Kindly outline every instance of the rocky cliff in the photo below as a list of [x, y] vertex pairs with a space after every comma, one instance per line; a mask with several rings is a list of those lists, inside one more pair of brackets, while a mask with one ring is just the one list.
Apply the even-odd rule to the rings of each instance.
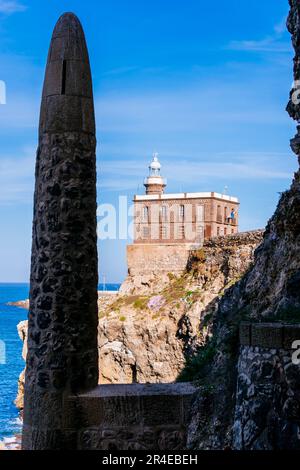
[[[270, 328], [270, 323], [300, 323], [300, 171], [295, 174], [291, 189], [282, 195], [275, 213], [267, 227], [263, 242], [256, 251], [253, 267], [232, 288], [228, 289], [215, 311], [210, 323], [212, 334], [194, 361], [193, 376], [201, 382], [198, 397], [194, 404], [189, 433], [189, 447], [197, 449], [215, 449], [234, 448], [251, 450], [256, 449], [282, 449], [289, 448], [300, 449], [299, 431], [300, 427], [300, 367], [291, 363], [291, 347], [261, 348], [250, 346], [240, 347], [238, 333], [240, 322], [246, 320], [256, 323], [267, 322], [266, 328]], [[291, 8], [287, 23], [296, 53], [294, 63], [295, 85], [291, 92], [288, 111], [292, 118], [299, 121], [299, 88], [300, 70], [300, 8], [298, 0], [289, 0]], [[300, 162], [300, 126], [298, 126], [298, 133], [290, 143]]]
[[[226, 237], [208, 240], [202, 249], [191, 251], [185, 271], [181, 274], [168, 272], [168, 280], [156, 278], [142, 294], [100, 295], [99, 300], [99, 324], [98, 343], [99, 347], [100, 383], [119, 383], [172, 382], [178, 379], [188, 380], [193, 377], [191, 358], [195, 357], [211, 333], [211, 320], [218, 305], [228, 289], [237, 282], [250, 267], [253, 260], [254, 249], [261, 243], [263, 231], [254, 231]], [[23, 375], [20, 379], [20, 393], [18, 404], [22, 406]], [[22, 324], [19, 329], [21, 338], [26, 337], [26, 325]]]
[[[300, 176], [298, 172], [290, 190], [283, 194], [275, 214], [268, 224], [263, 241], [256, 251], [253, 267], [236, 284], [226, 291], [210, 321], [212, 335], [201, 350], [195, 363], [193, 378], [202, 380], [197, 400], [194, 405], [192, 421], [190, 427], [189, 446], [193, 448], [206, 449], [221, 449], [233, 446], [233, 431], [235, 424], [235, 410], [238, 373], [239, 348], [238, 331], [241, 320], [277, 322], [300, 322]], [[257, 425], [248, 439], [248, 448], [266, 448], [273, 449], [279, 447], [279, 437], [284, 432], [291, 432], [290, 438], [296, 438], [300, 417], [297, 418], [298, 425], [291, 428], [285, 427], [287, 416], [281, 416], [287, 396], [281, 395], [282, 407], [277, 414], [271, 406], [269, 412], [276, 415], [277, 431], [270, 433], [270, 427], [274, 426], [274, 420], [269, 420], [270, 415], [266, 412], [263, 420], [261, 408], [254, 409], [252, 415]], [[296, 366], [293, 370], [294, 378], [300, 385], [300, 370]], [[257, 375], [262, 374], [260, 362], [254, 371]], [[271, 379], [266, 384], [271, 393], [274, 384]], [[299, 396], [295, 396], [294, 407], [299, 407]], [[243, 443], [235, 441], [235, 447], [243, 447]], [[274, 369], [278, 366], [277, 362], [272, 361]], [[271, 437], [265, 441], [265, 435], [269, 433]]]

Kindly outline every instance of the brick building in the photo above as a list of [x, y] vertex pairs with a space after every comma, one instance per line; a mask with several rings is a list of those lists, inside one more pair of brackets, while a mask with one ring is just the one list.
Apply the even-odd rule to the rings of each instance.
[[145, 178], [144, 185], [147, 192], [143, 195], [134, 195], [134, 244], [156, 244], [202, 244], [204, 239], [238, 233], [238, 214], [239, 202], [237, 198], [214, 192], [181, 193], [169, 194], [165, 193], [167, 182], [161, 175], [161, 166], [155, 153], [149, 168], [149, 176]]

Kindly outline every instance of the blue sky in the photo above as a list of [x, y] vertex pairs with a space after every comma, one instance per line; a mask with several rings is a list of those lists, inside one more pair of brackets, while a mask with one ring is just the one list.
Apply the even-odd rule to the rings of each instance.
[[[159, 151], [164, 176], [168, 178], [168, 191], [221, 191], [228, 185], [229, 193], [241, 199], [240, 230], [263, 228], [275, 209], [279, 192], [288, 188], [297, 165], [289, 146], [289, 140], [295, 133], [295, 125], [285, 111], [292, 80], [292, 50], [285, 24], [288, 8], [288, 0], [217, 0], [213, 2], [198, 0], [154, 0], [150, 1], [124, 0], [52, 0], [48, 3], [37, 0], [0, 0], [0, 79], [7, 83], [7, 104], [0, 107], [0, 282], [23, 281], [28, 280], [30, 259], [33, 180], [39, 106], [45, 63], [52, 31], [58, 17], [65, 11], [72, 11], [78, 15], [84, 27], [91, 58], [96, 108], [98, 147], [98, 202], [116, 204], [120, 194], [131, 197], [142, 184], [153, 150]], [[120, 282], [126, 274], [125, 241], [100, 241], [100, 274], [105, 273], [109, 282]]]

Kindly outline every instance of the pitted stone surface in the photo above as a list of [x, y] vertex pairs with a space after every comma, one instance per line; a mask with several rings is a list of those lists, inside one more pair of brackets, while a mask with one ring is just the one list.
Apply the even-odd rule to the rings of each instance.
[[95, 125], [91, 76], [86, 45], [81, 25], [73, 14], [65, 14], [58, 22], [53, 34], [46, 71], [42, 103], [36, 166], [31, 274], [27, 365], [26, 369], [23, 449], [52, 449], [73, 447], [72, 433], [66, 432], [63, 425], [66, 412], [66, 399], [71, 393], [92, 389], [98, 381], [97, 332], [98, 317], [97, 310], [97, 263], [96, 202]]
[[233, 448], [240, 450], [257, 450], [300, 449], [300, 405], [299, 398], [300, 368], [292, 363], [292, 353], [283, 349], [269, 349], [242, 345], [238, 365], [238, 376], [235, 413], [233, 432]]

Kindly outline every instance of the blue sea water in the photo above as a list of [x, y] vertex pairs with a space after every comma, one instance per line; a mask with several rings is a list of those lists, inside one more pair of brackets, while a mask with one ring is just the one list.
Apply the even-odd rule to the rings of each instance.
[[[17, 326], [19, 322], [27, 319], [27, 311], [21, 308], [6, 305], [9, 302], [14, 302], [27, 299], [29, 294], [29, 288], [28, 284], [0, 284], [0, 441], [21, 431], [21, 423], [18, 417], [18, 411], [14, 404], [17, 393], [18, 378], [25, 365], [22, 356], [22, 343], [17, 332]], [[99, 290], [110, 290], [117, 291], [121, 284], [107, 284], [99, 286]], [[5, 344], [5, 363], [3, 364], [3, 358], [1, 352], [3, 348]]]
[[27, 319], [27, 311], [19, 308], [6, 305], [7, 302], [23, 300], [28, 298], [28, 284], [0, 284], [0, 339], [2, 346], [5, 345], [5, 365], [0, 357], [0, 439], [11, 436], [20, 432], [20, 422], [18, 419], [18, 411], [14, 404], [17, 393], [17, 388], [18, 378], [25, 365], [22, 356], [22, 343], [17, 332], [17, 324], [21, 321]]

